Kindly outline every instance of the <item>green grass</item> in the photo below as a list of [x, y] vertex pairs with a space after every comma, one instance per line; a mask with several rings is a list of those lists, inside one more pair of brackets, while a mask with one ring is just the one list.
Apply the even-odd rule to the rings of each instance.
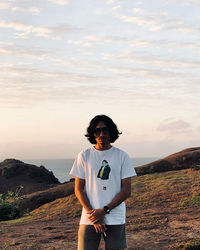
[[4, 223], [9, 224], [11, 224], [20, 223], [32, 218], [32, 215], [28, 215], [18, 218], [10, 220], [2, 221], [0, 221], [0, 224], [6, 224]]
[[196, 207], [200, 206], [200, 193], [199, 193], [194, 196], [195, 197], [190, 198], [183, 202], [183, 205], [189, 207]]

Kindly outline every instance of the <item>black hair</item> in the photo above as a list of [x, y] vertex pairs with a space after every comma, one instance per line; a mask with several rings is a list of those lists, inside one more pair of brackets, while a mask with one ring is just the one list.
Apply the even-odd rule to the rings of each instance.
[[94, 137], [95, 129], [96, 127], [99, 122], [104, 122], [107, 127], [108, 127], [110, 138], [110, 142], [112, 143], [117, 140], [120, 134], [122, 134], [122, 133], [118, 131], [118, 129], [116, 125], [111, 118], [105, 115], [97, 115], [91, 120], [88, 128], [87, 129], [87, 134], [84, 135], [88, 138], [88, 139], [91, 144], [96, 144], [95, 135]]

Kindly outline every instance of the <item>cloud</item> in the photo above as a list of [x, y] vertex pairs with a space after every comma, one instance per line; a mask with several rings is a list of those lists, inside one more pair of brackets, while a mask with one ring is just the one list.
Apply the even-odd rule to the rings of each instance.
[[33, 26], [32, 31], [35, 35], [36, 36], [46, 38], [50, 38], [48, 37], [52, 36], [53, 32], [54, 32], [52, 28], [47, 27], [43, 26], [36, 26], [38, 27], [34, 27]]
[[133, 8], [132, 11], [133, 13], [138, 14], [144, 14], [144, 10], [140, 8]]
[[41, 9], [36, 7], [30, 7], [26, 8], [22, 6], [13, 5], [12, 3], [5, 2], [1, 2], [0, 5], [0, 9], [6, 9], [10, 10], [14, 12], [27, 12], [33, 15], [39, 15], [41, 13]]
[[92, 45], [97, 44], [97, 43], [100, 44], [111, 43], [116, 42], [127, 41], [127, 38], [122, 37], [118, 36], [97, 36], [92, 35], [84, 37], [85, 40]]
[[66, 24], [61, 24], [57, 26], [53, 27], [41, 26], [34, 26], [26, 24], [21, 22], [15, 21], [11, 22], [7, 22], [3, 20], [0, 20], [0, 28], [9, 28], [13, 29], [17, 31], [24, 32], [22, 33], [16, 33], [16, 37], [20, 38], [21, 36], [25, 38], [32, 34], [33, 35], [37, 37], [47, 38], [54, 39], [52, 40], [60, 39], [62, 35], [68, 34], [70, 32], [76, 32], [81, 30], [79, 29]]
[[116, 6], [111, 9], [114, 11], [116, 11], [121, 9], [121, 6], [119, 5]]
[[39, 49], [30, 48], [26, 48], [15, 44], [10, 44], [12, 45], [5, 46], [0, 48], [0, 51], [1, 55], [9, 56], [13, 56], [25, 58], [30, 58], [39, 59], [39, 60], [47, 58], [47, 57], [49, 54], [49, 53]]
[[14, 22], [7, 22], [3, 20], [0, 20], [0, 28], [11, 28], [18, 31], [22, 31], [30, 33], [32, 28], [32, 25], [28, 25], [21, 22], [16, 21]]
[[[170, 69], [172, 69], [174, 73], [177, 72], [181, 72], [183, 73], [188, 69], [198, 70], [200, 66], [200, 61], [198, 60], [181, 59], [175, 58], [171, 58], [167, 59], [160, 56], [149, 55], [147, 54], [142, 55], [138, 55], [135, 53], [127, 52], [127, 53], [118, 57], [118, 60], [121, 60], [125, 62], [136, 63], [142, 65], [151, 65], [151, 68], [159, 67], [165, 68], [165, 70], [161, 70], [164, 72]], [[150, 45], [150, 43], [141, 41], [136, 41], [132, 44], [136, 47], [137, 46], [145, 46]], [[176, 71], [173, 70], [176, 69]]]
[[142, 5], [145, 4], [141, 1], [138, 1], [137, 0], [136, 5]]
[[14, 44], [12, 42], [8, 42], [0, 41], [0, 45], [9, 45], [9, 46]]
[[[193, 6], [197, 6], [195, 5], [199, 6], [200, 4], [199, 0], [178, 0], [180, 1], [176, 1], [176, 3], [181, 5], [184, 6], [192, 5]], [[174, 3], [174, 0], [172, 0], [170, 1]], [[170, 0], [167, 1], [169, 2]]]
[[[48, 2], [59, 5], [63, 6], [64, 5], [68, 5], [69, 3], [69, 1], [67, 0], [45, 0]], [[21, 3], [33, 2], [33, 0], [9, 0], [10, 2]], [[42, 0], [36, 0], [38, 2]]]
[[130, 39], [125, 37], [115, 36], [102, 36], [88, 35], [90, 36], [85, 36], [84, 39], [86, 42], [79, 40], [80, 41], [74, 40], [68, 40], [68, 43], [75, 45], [79, 45], [84, 46], [84, 44], [88, 44], [89, 46], [87, 47], [91, 47], [95, 44], [101, 44], [105, 45], [103, 44], [108, 43], [120, 42], [129, 41]]
[[76, 28], [74, 28], [66, 24], [62, 24], [64, 25], [59, 25], [55, 27], [39, 26], [34, 27], [32, 28], [32, 32], [35, 36], [45, 38], [49, 38], [54, 40], [58, 40], [61, 39], [61, 36], [66, 34], [70, 32], [73, 32], [79, 30]]
[[176, 132], [180, 131], [182, 132], [188, 129], [189, 127], [190, 129], [190, 125], [189, 123], [182, 120], [169, 121], [165, 120], [165, 121], [161, 123], [158, 127], [158, 130], [161, 131], [165, 131]]
[[[200, 45], [198, 43], [192, 42], [181, 41], [165, 40], [148, 40], [148, 44], [155, 47], [156, 45], [156, 48], [160, 48], [165, 47], [174, 49], [187, 48], [193, 49], [193, 48], [197, 49], [195, 48], [200, 48]], [[147, 40], [138, 40], [142, 42], [144, 41], [144, 42]]]
[[92, 35], [88, 36], [86, 36], [85, 39], [91, 42], [98, 42], [102, 40], [100, 37]]
[[69, 4], [69, 1], [67, 0], [48, 0], [48, 2], [52, 2], [51, 3], [59, 5], [64, 6]]
[[[138, 54], [128, 50], [125, 54], [107, 53], [101, 53], [102, 60], [81, 59], [55, 60], [55, 65], [72, 69], [76, 71], [77, 69], [82, 72], [87, 72], [89, 73], [94, 72], [100, 75], [105, 75], [110, 77], [114, 81], [120, 79], [122, 82], [127, 81], [134, 79], [134, 82], [148, 82], [151, 87], [151, 82], [153, 82], [159, 86], [162, 86], [162, 92], [170, 89], [177, 90], [177, 82], [179, 87], [180, 85], [179, 91], [184, 97], [192, 94], [190, 90], [194, 88], [188, 88], [188, 82], [191, 82], [192, 86], [195, 86], [198, 81], [197, 73], [200, 65], [199, 61], [182, 60], [172, 59], [167, 59], [146, 54], [142, 55], [140, 53]], [[193, 74], [188, 70], [193, 69]], [[120, 62], [120, 66], [118, 63], [115, 62]], [[195, 82], [195, 77], [197, 78]]]
[[0, 80], [1, 80], [3, 86], [16, 86], [18, 90], [18, 86], [25, 87], [27, 86], [27, 84], [32, 83], [34, 89], [34, 86], [38, 86], [42, 88], [42, 86], [52, 86], [52, 88], [60, 86], [69, 86], [67, 85], [74, 83], [81, 84], [88, 85], [86, 84], [96, 83], [104, 81], [108, 77], [93, 74], [93, 75], [85, 73], [74, 73], [66, 71], [59, 70], [57, 71], [44, 71], [37, 69], [21, 67], [17, 67], [13, 66], [11, 67], [7, 67], [1, 68]]
[[125, 42], [130, 40], [131, 39], [126, 37], [120, 36], [116, 36], [109, 35], [105, 36], [102, 38], [103, 42], [113, 43], [114, 42]]
[[181, 33], [185, 33], [194, 32], [198, 30], [198, 27], [196, 27], [193, 25], [187, 24], [182, 20], [168, 20], [165, 24], [165, 26], [163, 23], [162, 30], [173, 30], [181, 32]]
[[199, 0], [186, 0], [184, 1], [187, 5], [187, 3], [196, 5], [200, 5], [200, 4]]
[[94, 98], [100, 94], [98, 93], [102, 93], [102, 89], [101, 83], [106, 81], [107, 77], [100, 76], [96, 75], [92, 75], [84, 73], [81, 74], [62, 71], [45, 71], [34, 69], [22, 67], [5, 67], [1, 68], [0, 81], [1, 85], [0, 100], [0, 107], [23, 107], [27, 105], [31, 105], [34, 103], [49, 101], [57, 101], [61, 102], [66, 101], [76, 101]]
[[[150, 32], [151, 31], [153, 32], [160, 31], [178, 31], [182, 33], [197, 32], [199, 32], [199, 27], [194, 25], [189, 24], [184, 21], [181, 19], [169, 19], [166, 17], [166, 13], [162, 14], [161, 12], [162, 15], [158, 16], [149, 16], [145, 15], [139, 16], [128, 16], [124, 15], [118, 18], [122, 21], [128, 23], [133, 23], [139, 26], [143, 26], [148, 28]], [[139, 11], [140, 9], [135, 8], [135, 12]], [[137, 13], [133, 13], [136, 14], [138, 14]], [[134, 8], [133, 11], [134, 12]]]
[[11, 5], [9, 4], [11, 3], [5, 2], [1, 2], [0, 5], [0, 9], [9, 9]]
[[[106, 43], [112, 43], [121, 42], [125, 42], [130, 40], [130, 38], [117, 36], [108, 35], [106, 36], [99, 36], [89, 35], [91, 36], [87, 36], [83, 38], [88, 42], [93, 45], [99, 43], [97, 44], [102, 44], [104, 45]], [[81, 42], [80, 43], [81, 45]]]
[[[82, 73], [72, 73], [70, 68], [67, 64], [64, 70], [47, 71], [38, 69], [34, 69], [27, 65], [27, 68], [25, 65], [21, 67], [12, 66], [8, 67], [1, 67], [0, 81], [1, 85], [0, 100], [0, 107], [23, 107], [37, 104], [43, 102], [51, 101], [52, 102], [66, 102], [70, 101], [74, 102], [85, 101], [93, 101], [100, 100], [105, 103], [113, 103], [114, 100], [120, 100], [121, 103], [125, 102], [127, 103], [132, 102], [139, 104], [142, 100], [142, 106], [150, 98], [154, 98], [155, 94], [151, 92], [153, 86], [142, 84], [134, 88], [128, 84], [124, 86], [124, 75], [128, 73], [124, 70], [123, 74], [119, 75], [123, 72], [114, 72], [115, 69], [110, 69], [113, 73], [108, 75], [95, 73], [92, 74], [85, 71]], [[75, 69], [80, 66], [74, 63]], [[89, 65], [85, 65], [86, 69], [88, 69]], [[104, 72], [104, 68], [101, 68], [102, 72]]]
[[19, 11], [28, 12], [33, 15], [40, 15], [42, 11], [40, 8], [34, 7], [27, 8], [19, 7], [13, 7], [12, 10], [15, 11]]
[[107, 0], [107, 4], [111, 4], [119, 2], [121, 0]]
[[[105, 61], [109, 61], [109, 64], [105, 64], [97, 61], [83, 60], [69, 60], [65, 61], [57, 60], [55, 62], [57, 65], [69, 67], [73, 69], [79, 68], [78, 69], [84, 72], [98, 72], [98, 74], [106, 75], [110, 77], [115, 80], [120, 78], [121, 77], [122, 80], [127, 79], [125, 80], [132, 78], [143, 78], [143, 77], [147, 79], [165, 79], [173, 78], [177, 76], [177, 73], [169, 70], [164, 70], [147, 68], [143, 67], [142, 68], [137, 66], [136, 65], [132, 67], [130, 66], [117, 66], [114, 62], [119, 61], [123, 62], [123, 61], [122, 57], [111, 54], [102, 54], [102, 56]], [[141, 62], [143, 62], [144, 58], [140, 58]], [[149, 64], [150, 60], [145, 63]], [[131, 56], [130, 54], [130, 58], [132, 58]], [[180, 72], [179, 75], [180, 77]]]
[[[161, 79], [165, 78], [165, 80], [171, 78], [175, 78], [178, 74], [172, 71], [168, 70], [151, 69], [135, 67], [127, 67], [113, 66], [109, 66], [108, 65], [107, 70], [120, 76], [120, 75], [126, 78], [148, 78], [152, 80], [153, 79]], [[144, 79], [143, 81], [145, 81]]]
[[89, 47], [88, 48], [93, 46], [92, 43], [88, 42], [77, 41], [73, 40], [68, 40], [67, 42], [70, 44], [77, 46], [85, 47]]
[[[182, 97], [183, 86], [178, 86], [174, 84], [160, 86], [153, 81], [144, 81], [143, 75], [147, 79], [152, 79], [152, 77], [159, 77], [160, 72], [152, 71], [145, 69], [134, 69], [126, 67], [112, 66], [102, 64], [96, 61], [73, 59], [64, 61], [54, 60], [53, 70], [44, 70], [43, 67], [33, 68], [35, 64], [29, 65], [22, 64], [17, 66], [13, 65], [1, 67], [0, 80], [1, 87], [0, 98], [0, 107], [9, 108], [22, 108], [27, 106], [38, 105], [44, 102], [60, 103], [67, 102], [95, 102], [97, 99], [104, 103], [112, 103], [120, 99], [120, 103], [134, 103], [139, 106], [151, 105], [160, 100], [174, 103], [174, 101], [185, 102], [185, 98], [181, 99]], [[171, 89], [175, 90], [179, 89], [179, 95], [175, 96], [171, 95]], [[163, 72], [161, 79], [166, 78], [167, 72]], [[166, 124], [174, 121], [172, 120], [161, 123]], [[51, 66], [51, 60], [49, 60], [49, 66]], [[48, 53], [43, 55], [49, 57]]]
[[141, 41], [142, 40], [138, 41], [140, 40], [136, 40], [132, 42], [131, 41], [131, 46], [134, 47], [145, 47], [149, 45], [149, 41], [143, 41], [145, 40]]
[[120, 19], [125, 22], [132, 23], [134, 23], [138, 25], [155, 25], [160, 23], [160, 19], [151, 17], [135, 16], [121, 16]]

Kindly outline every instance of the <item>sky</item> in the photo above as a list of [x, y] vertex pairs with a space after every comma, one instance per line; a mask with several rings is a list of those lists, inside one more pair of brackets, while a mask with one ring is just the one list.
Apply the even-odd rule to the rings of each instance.
[[124, 150], [132, 157], [163, 157], [187, 148], [200, 146], [200, 18], [200, 0], [194, 0], [84, 0], [1, 0], [0, 5], [0, 128], [0, 159], [13, 158], [22, 159], [74, 158], [81, 150], [91, 145], [84, 136], [89, 122], [95, 115], [104, 114], [110, 116], [117, 125], [122, 134], [114, 145]]

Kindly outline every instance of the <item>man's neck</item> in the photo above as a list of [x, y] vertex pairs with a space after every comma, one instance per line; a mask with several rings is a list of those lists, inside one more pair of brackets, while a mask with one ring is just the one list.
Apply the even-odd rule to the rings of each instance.
[[95, 149], [101, 151], [110, 149], [112, 146], [111, 144], [110, 144], [103, 146], [96, 144], [95, 147]]

